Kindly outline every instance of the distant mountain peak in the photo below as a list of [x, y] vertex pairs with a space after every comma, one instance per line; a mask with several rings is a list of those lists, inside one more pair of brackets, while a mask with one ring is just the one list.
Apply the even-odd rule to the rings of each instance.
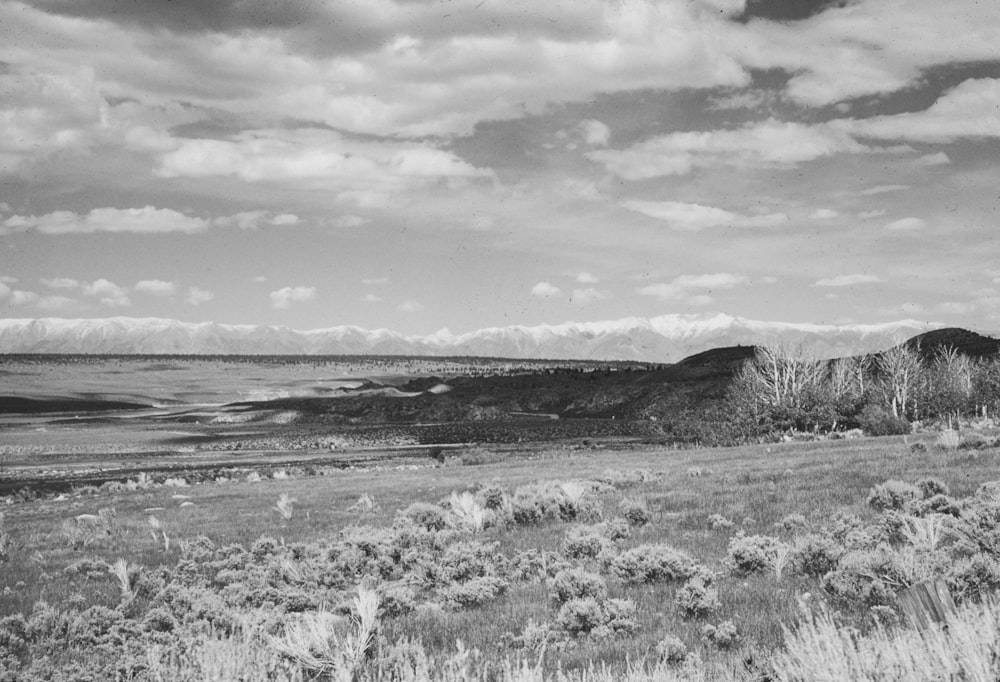
[[650, 318], [629, 317], [613, 320], [488, 328], [457, 334], [445, 329], [426, 336], [407, 336], [388, 329], [371, 330], [348, 325], [299, 332], [284, 326], [233, 325], [212, 322], [190, 323], [167, 319], [118, 317], [98, 319], [0, 319], [0, 353], [162, 354], [223, 355], [371, 355], [482, 356], [535, 359], [633, 360], [668, 363], [714, 348], [761, 344], [779, 340], [802, 342], [818, 356], [833, 357], [878, 351], [898, 344], [901, 340], [944, 326], [910, 320], [868, 325], [838, 325], [760, 321], [720, 313], [704, 315], [668, 314]]

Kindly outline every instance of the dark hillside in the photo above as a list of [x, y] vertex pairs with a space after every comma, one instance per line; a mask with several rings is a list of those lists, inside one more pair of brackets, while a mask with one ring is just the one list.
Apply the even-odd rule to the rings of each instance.
[[962, 328], [945, 328], [928, 332], [914, 337], [906, 342], [907, 346], [917, 351], [926, 359], [933, 358], [940, 348], [952, 347], [962, 354], [972, 357], [988, 357], [1000, 354], [1000, 340], [982, 335]]

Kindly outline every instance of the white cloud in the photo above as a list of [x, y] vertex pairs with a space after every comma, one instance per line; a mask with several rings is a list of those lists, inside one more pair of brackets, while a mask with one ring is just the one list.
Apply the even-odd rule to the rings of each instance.
[[950, 164], [951, 160], [947, 154], [943, 152], [938, 152], [917, 157], [911, 164], [918, 167], [930, 167]]
[[9, 300], [11, 305], [18, 306], [28, 305], [36, 302], [39, 298], [38, 294], [34, 292], [21, 290], [14, 290], [9, 293]]
[[361, 300], [368, 303], [376, 303], [381, 302], [385, 299], [375, 294], [371, 293], [366, 293]]
[[315, 298], [317, 291], [316, 287], [298, 286], [286, 287], [272, 292], [269, 295], [272, 307], [276, 309], [287, 309], [294, 303], [301, 303], [310, 301]]
[[588, 119], [583, 121], [578, 125], [582, 136], [586, 143], [592, 146], [607, 146], [610, 138], [610, 130], [608, 126], [600, 121], [592, 119]]
[[729, 289], [749, 281], [745, 276], [728, 273], [713, 273], [698, 275], [682, 275], [666, 283], [657, 283], [641, 287], [636, 290], [640, 295], [652, 296], [664, 300], [684, 300], [693, 304], [702, 305], [710, 303], [712, 299], [709, 295], [714, 291], [722, 289]]
[[361, 280], [362, 284], [369, 286], [385, 286], [389, 284], [391, 280], [387, 277], [378, 277], [376, 278], [366, 278]]
[[328, 222], [331, 227], [345, 229], [350, 228], [359, 227], [368, 223], [368, 219], [357, 215], [349, 214], [336, 217], [329, 220]]
[[271, 212], [258, 210], [239, 213], [214, 219], [211, 224], [224, 227], [234, 226], [244, 230], [252, 230], [259, 229], [262, 225], [283, 226], [298, 224], [299, 220], [298, 216], [288, 213], [276, 214]]
[[611, 296], [609, 292], [591, 287], [577, 288], [573, 289], [570, 298], [571, 302], [581, 305], [586, 305], [596, 301], [609, 299]]
[[925, 228], [927, 224], [925, 220], [913, 217], [908, 217], [897, 220], [885, 225], [885, 230], [898, 231], [910, 231], [921, 230]]
[[424, 310], [424, 306], [416, 300], [405, 300], [397, 306], [397, 310], [406, 313], [415, 313]]
[[841, 287], [872, 283], [879, 283], [885, 281], [880, 277], [875, 275], [859, 274], [849, 274], [828, 278], [818, 279], [813, 286], [822, 287]]
[[774, 227], [788, 222], [788, 215], [781, 213], [775, 213], [752, 216], [738, 214], [719, 208], [698, 204], [669, 201], [628, 200], [622, 203], [622, 207], [668, 223], [673, 229], [694, 231], [718, 226], [749, 227]]
[[928, 109], [916, 112], [838, 121], [837, 126], [854, 134], [872, 138], [908, 140], [932, 143], [943, 143], [962, 138], [1000, 137], [1000, 117], [997, 112], [1000, 107], [1000, 79], [969, 79], [944, 94]]
[[839, 213], [835, 210], [824, 208], [814, 210], [810, 217], [815, 220], [828, 220], [833, 219], [839, 216]]
[[99, 208], [82, 215], [69, 211], [58, 211], [40, 216], [12, 216], [0, 223], [0, 235], [33, 230], [45, 234], [84, 234], [104, 232], [163, 233], [174, 232], [191, 233], [203, 231], [209, 227], [209, 221], [198, 218], [192, 218], [170, 209], [161, 209], [148, 206], [137, 209]]
[[62, 311], [74, 308], [77, 304], [75, 300], [64, 296], [54, 295], [43, 296], [38, 299], [35, 306], [42, 310], [51, 311]]
[[864, 220], [867, 220], [885, 215], [888, 212], [884, 209], [876, 209], [874, 210], [863, 211], [858, 213], [858, 217]]
[[859, 195], [864, 196], [872, 196], [887, 193], [902, 191], [910, 189], [910, 185], [880, 185], [863, 190], [859, 192]]
[[531, 295], [540, 298], [552, 298], [562, 295], [562, 290], [546, 281], [540, 281], [531, 288]]
[[97, 298], [101, 304], [110, 307], [126, 307], [131, 305], [131, 301], [129, 298], [125, 289], [106, 279], [101, 278], [90, 283], [83, 283], [83, 292], [85, 295]]
[[577, 283], [584, 284], [596, 284], [601, 280], [589, 272], [581, 272], [576, 275], [575, 280]]
[[172, 282], [160, 280], [143, 280], [136, 283], [133, 290], [140, 293], [163, 297], [173, 295], [176, 291], [176, 285]]
[[[185, 301], [192, 306], [197, 306], [210, 301], [214, 299], [214, 293], [196, 286], [189, 287]], [[274, 299], [272, 294], [272, 296], [272, 302]]]
[[42, 284], [49, 288], [58, 289], [75, 289], [82, 286], [78, 280], [70, 278], [42, 278], [41, 280]]
[[807, 125], [770, 119], [761, 123], [749, 124], [739, 129], [698, 132], [681, 132], [655, 137], [622, 150], [600, 150], [589, 152], [587, 157], [604, 165], [611, 172], [625, 179], [637, 180], [669, 175], [683, 175], [691, 172], [694, 168], [724, 165], [743, 167], [775, 166], [786, 167], [844, 152], [856, 153], [869, 150], [845, 132], [829, 124]]

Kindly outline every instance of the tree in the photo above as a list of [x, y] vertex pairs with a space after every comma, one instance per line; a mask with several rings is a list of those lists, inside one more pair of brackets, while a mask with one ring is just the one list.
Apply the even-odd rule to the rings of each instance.
[[883, 352], [877, 356], [876, 363], [880, 376], [880, 385], [887, 404], [895, 417], [906, 417], [912, 406], [914, 397], [923, 377], [923, 366], [919, 353], [905, 344], [900, 344]]

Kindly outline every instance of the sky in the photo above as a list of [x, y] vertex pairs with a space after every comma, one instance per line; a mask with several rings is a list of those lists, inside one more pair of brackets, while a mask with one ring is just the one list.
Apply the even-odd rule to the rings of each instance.
[[313, 329], [347, 324], [417, 334], [489, 327], [721, 312], [761, 320], [847, 324], [913, 319], [1000, 333], [1000, 3], [983, 0], [401, 0], [33, 0], [0, 2], [0, 315], [9, 318], [153, 317]]

